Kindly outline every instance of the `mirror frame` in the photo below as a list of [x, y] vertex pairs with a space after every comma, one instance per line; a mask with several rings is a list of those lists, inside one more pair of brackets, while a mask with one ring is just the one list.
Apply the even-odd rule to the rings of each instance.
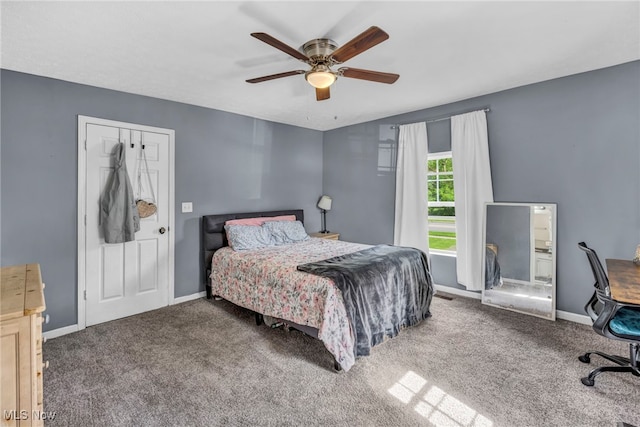
[[[484, 208], [483, 214], [482, 261], [482, 294], [481, 298], [482, 304], [554, 321], [556, 320], [556, 286], [557, 266], [556, 262], [557, 250], [557, 203], [527, 203], [505, 202], [486, 202]], [[551, 220], [553, 238], [551, 247], [552, 253], [551, 301], [551, 312], [548, 316], [521, 309], [508, 307], [486, 301], [485, 295], [486, 287], [486, 240], [487, 214], [488, 206], [497, 206], [532, 207], [541, 206], [552, 209], [553, 214]], [[531, 271], [535, 271], [535, 239], [533, 238], [534, 228], [534, 218], [532, 215], [530, 221], [531, 226], [530, 230], [531, 236], [531, 248], [530, 265]]]

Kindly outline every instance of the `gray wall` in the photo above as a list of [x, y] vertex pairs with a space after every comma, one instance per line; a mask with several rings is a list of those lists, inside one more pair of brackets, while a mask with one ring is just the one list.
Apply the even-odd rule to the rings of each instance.
[[[0, 175], [1, 265], [40, 262], [47, 285], [45, 293], [52, 320], [45, 330], [76, 324], [77, 226], [77, 114], [176, 129], [175, 240], [175, 297], [204, 290], [199, 264], [199, 216], [210, 213], [295, 208], [305, 208], [307, 230], [319, 230], [320, 216], [315, 204], [321, 193], [333, 196], [333, 208], [327, 215], [328, 229], [342, 233], [342, 239], [370, 243], [392, 243], [395, 176], [384, 161], [385, 144], [395, 144], [396, 133], [388, 127], [392, 124], [413, 122], [489, 106], [488, 121], [495, 201], [558, 203], [558, 309], [581, 314], [593, 283], [585, 256], [575, 246], [583, 239], [604, 258], [631, 258], [640, 238], [640, 61], [630, 63], [322, 133], [214, 110], [1, 70], [1, 171]], [[432, 267], [435, 283], [461, 288], [455, 281], [455, 258], [433, 256]], [[428, 124], [430, 151], [450, 149], [449, 121]], [[181, 201], [193, 201], [195, 212], [182, 215], [179, 211]], [[259, 174], [245, 162], [250, 152], [252, 165], [262, 165]]]
[[[200, 267], [199, 230], [200, 217], [205, 214], [295, 208], [304, 208], [307, 231], [320, 230], [320, 214], [315, 204], [322, 193], [322, 132], [268, 122], [239, 115], [163, 100], [129, 94], [2, 70], [1, 75], [1, 219], [1, 265], [9, 265], [32, 262], [40, 263], [46, 284], [45, 297], [51, 320], [45, 331], [77, 323], [77, 114], [174, 129], [176, 133], [175, 150], [175, 296], [179, 297], [205, 290]], [[193, 201], [194, 213], [181, 214], [180, 207], [182, 201]]]
[[[583, 307], [593, 291], [593, 281], [586, 258], [576, 245], [583, 240], [596, 249], [602, 258], [631, 258], [640, 239], [640, 60], [630, 63], [508, 90], [454, 103], [325, 132], [323, 156], [323, 192], [333, 197], [333, 208], [328, 215], [332, 230], [339, 232], [345, 240], [369, 243], [393, 243], [394, 192], [395, 180], [393, 173], [378, 171], [378, 149], [381, 141], [387, 141], [390, 124], [416, 122], [486, 107], [492, 108], [487, 115], [495, 201], [557, 203], [558, 224], [557, 283], [557, 306], [559, 310], [583, 314]], [[455, 279], [455, 258], [432, 256], [432, 270], [435, 283], [460, 288]], [[450, 149], [449, 121], [428, 124], [429, 147], [432, 152]]]
[[530, 282], [530, 274], [531, 254], [531, 208], [527, 206], [512, 206], [488, 205], [486, 216], [486, 242], [498, 245], [498, 260], [500, 267], [501, 276], [506, 279], [512, 279]]

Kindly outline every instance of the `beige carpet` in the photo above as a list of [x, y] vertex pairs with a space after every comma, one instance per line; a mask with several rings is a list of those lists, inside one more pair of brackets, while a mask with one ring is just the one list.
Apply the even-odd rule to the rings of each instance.
[[590, 347], [627, 356], [628, 347], [595, 335], [590, 327], [564, 321], [554, 322], [481, 305], [479, 301], [456, 297], [452, 300], [433, 298], [432, 318], [373, 349], [371, 356], [359, 359], [349, 372], [334, 373], [332, 358], [319, 341], [299, 333], [255, 325], [252, 314], [224, 301], [197, 300], [92, 327], [44, 343], [44, 356], [51, 364], [44, 377], [45, 411], [56, 411], [56, 417], [47, 425], [92, 426], [204, 426], [229, 425], [258, 426], [307, 425], [358, 426], [615, 426], [620, 420], [640, 427], [640, 379], [629, 374], [605, 373], [597, 378], [595, 387], [584, 387], [579, 380], [594, 366], [606, 363], [594, 355], [590, 366], [578, 361], [577, 356]]

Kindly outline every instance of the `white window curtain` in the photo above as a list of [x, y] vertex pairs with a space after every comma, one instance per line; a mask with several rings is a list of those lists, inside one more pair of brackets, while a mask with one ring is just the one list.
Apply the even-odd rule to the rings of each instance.
[[420, 249], [429, 256], [427, 190], [427, 170], [428, 144], [426, 123], [422, 122], [400, 126], [397, 156], [395, 208], [394, 239], [394, 245], [405, 246]]
[[455, 199], [457, 266], [457, 281], [469, 290], [482, 290], [483, 228], [484, 207], [486, 202], [493, 202], [493, 195], [489, 155], [486, 116], [483, 110], [451, 117], [451, 137]]

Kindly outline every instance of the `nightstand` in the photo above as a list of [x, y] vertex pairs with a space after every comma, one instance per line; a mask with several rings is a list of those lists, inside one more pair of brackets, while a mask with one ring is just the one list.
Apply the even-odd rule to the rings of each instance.
[[317, 232], [319, 233], [311, 233], [310, 236], [313, 237], [326, 239], [339, 240], [340, 233], [329, 232], [327, 233], [323, 233]]

